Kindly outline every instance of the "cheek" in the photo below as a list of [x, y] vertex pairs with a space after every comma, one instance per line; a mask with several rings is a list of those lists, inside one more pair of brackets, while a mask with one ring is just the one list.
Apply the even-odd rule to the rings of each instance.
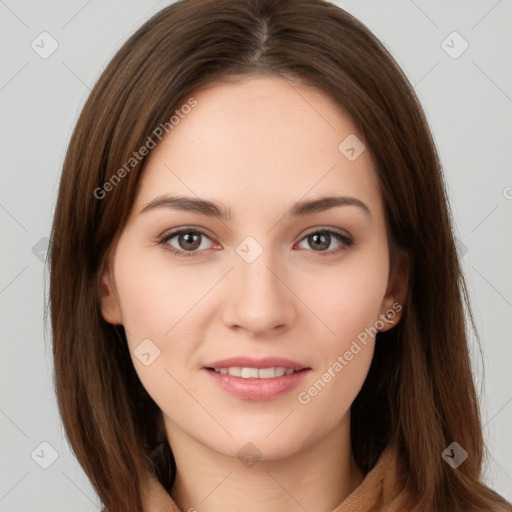
[[156, 252], [148, 256], [147, 249], [139, 249], [133, 245], [123, 245], [121, 240], [115, 262], [116, 285], [130, 354], [135, 369], [145, 389], [162, 410], [172, 410], [177, 414], [191, 406], [189, 397], [179, 383], [184, 383], [188, 392], [195, 393], [195, 382], [189, 380], [189, 375], [193, 371], [194, 355], [201, 343], [202, 335], [208, 320], [204, 311], [205, 305], [209, 304], [207, 294], [218, 277], [206, 268], [185, 271], [170, 263], [165, 256]]
[[193, 307], [211, 286], [211, 277], [202, 277], [201, 272], [195, 272], [191, 281], [192, 273], [179, 270], [166, 262], [164, 258], [152, 258], [145, 255], [143, 251], [129, 251], [130, 257], [123, 257], [120, 250], [116, 265], [116, 279], [124, 325], [131, 344], [139, 339], [150, 338], [161, 341], [171, 338], [176, 330], [182, 329], [186, 325], [189, 313]]
[[312, 333], [318, 356], [318, 364], [312, 377], [301, 389], [303, 394], [298, 397], [299, 403], [313, 411], [335, 410], [339, 412], [326, 419], [327, 423], [338, 421], [340, 412], [348, 410], [364, 381], [371, 363], [376, 335], [379, 328], [379, 317], [382, 312], [382, 301], [386, 291], [388, 279], [388, 261], [386, 251], [377, 248], [374, 252], [369, 251], [351, 254], [341, 265], [333, 267], [329, 276], [324, 275], [313, 281], [307, 280], [301, 293], [308, 298], [308, 304], [322, 322], [317, 322], [316, 337]]
[[323, 335], [320, 339], [322, 345], [326, 352], [332, 355], [333, 351], [343, 350], [355, 338], [369, 328], [374, 327], [382, 312], [382, 302], [386, 292], [389, 271], [387, 255], [385, 251], [377, 247], [375, 251], [366, 250], [347, 254], [347, 258], [330, 268], [328, 273], [323, 271], [313, 278], [308, 276], [303, 282], [299, 291], [300, 297], [306, 297], [308, 306], [323, 324]]
[[187, 365], [195, 349], [195, 341], [191, 343], [193, 337], [184, 332], [193, 312], [188, 313], [192, 305], [197, 302], [201, 287], [187, 283], [183, 273], [177, 272], [169, 273], [169, 269], [138, 255], [136, 251], [130, 251], [130, 258], [125, 258], [119, 250], [119, 257], [116, 262], [116, 280], [125, 331], [131, 358], [136, 372], [144, 388], [162, 411], [171, 411], [172, 416], [180, 416], [181, 412], [191, 406], [183, 389], [179, 383], [186, 383], [186, 387], [189, 392], [195, 393], [194, 385], [186, 380], [188, 370]]

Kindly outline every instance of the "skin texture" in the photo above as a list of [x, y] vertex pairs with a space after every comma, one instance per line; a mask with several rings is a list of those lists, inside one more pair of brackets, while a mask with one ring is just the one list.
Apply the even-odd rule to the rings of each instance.
[[[215, 84], [194, 94], [198, 104], [151, 152], [142, 175], [139, 192], [128, 222], [114, 245], [103, 279], [102, 311], [106, 321], [124, 325], [134, 366], [144, 386], [162, 411], [167, 433], [179, 471], [171, 494], [182, 511], [194, 507], [203, 512], [225, 510], [333, 510], [364, 478], [353, 459], [350, 446], [350, 406], [367, 376], [375, 343], [372, 338], [307, 404], [300, 403], [297, 396], [321, 378], [364, 329], [374, 325], [395, 302], [403, 303], [405, 283], [390, 271], [384, 209], [369, 149], [352, 162], [337, 149], [341, 141], [357, 131], [348, 116], [319, 90], [275, 77], [248, 77], [233, 83]], [[273, 400], [243, 400], [214, 385], [202, 366], [217, 360], [242, 355], [255, 357], [276, 356], [292, 359], [311, 369], [301, 385]], [[232, 211], [228, 220], [160, 207], [139, 213], [148, 203], [166, 194], [183, 195], [217, 201]], [[177, 257], [156, 241], [163, 235], [180, 227], [201, 228], [207, 233], [193, 257]], [[353, 196], [366, 204], [370, 212], [349, 204], [295, 219], [284, 215], [296, 201], [336, 195]], [[308, 237], [323, 228], [340, 230], [354, 241], [349, 247], [332, 235], [319, 250]], [[160, 356], [147, 367], [133, 353], [144, 339], [149, 339], [160, 349]], [[264, 251], [250, 264], [235, 251], [248, 235], [254, 238]], [[241, 462], [236, 453], [249, 442], [256, 447], [262, 459], [250, 468]], [[186, 252], [186, 241], [176, 236], [166, 244]]]

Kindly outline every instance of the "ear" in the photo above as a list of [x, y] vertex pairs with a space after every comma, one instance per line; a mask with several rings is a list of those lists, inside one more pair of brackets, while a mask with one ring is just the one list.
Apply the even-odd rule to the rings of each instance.
[[398, 254], [390, 271], [386, 293], [383, 299], [380, 319], [384, 325], [379, 331], [386, 331], [394, 327], [399, 321], [402, 315], [407, 294], [409, 275], [409, 259], [408, 254], [403, 251]]
[[122, 316], [115, 288], [112, 283], [110, 271], [108, 267], [105, 267], [101, 280], [101, 305], [102, 315], [105, 320], [106, 321], [112, 324], [123, 324]]

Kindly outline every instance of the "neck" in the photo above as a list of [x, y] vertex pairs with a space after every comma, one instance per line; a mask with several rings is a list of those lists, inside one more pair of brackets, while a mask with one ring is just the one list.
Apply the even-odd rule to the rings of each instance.
[[347, 418], [326, 437], [314, 444], [284, 458], [266, 461], [265, 456], [249, 468], [237, 458], [222, 454], [192, 439], [174, 425], [167, 428], [176, 463], [177, 471], [175, 482], [170, 495], [182, 511], [227, 512], [243, 510], [249, 512], [264, 510], [268, 512], [287, 510], [294, 511], [310, 510], [329, 512], [335, 508], [362, 482], [364, 476], [356, 464], [351, 451], [349, 419]]

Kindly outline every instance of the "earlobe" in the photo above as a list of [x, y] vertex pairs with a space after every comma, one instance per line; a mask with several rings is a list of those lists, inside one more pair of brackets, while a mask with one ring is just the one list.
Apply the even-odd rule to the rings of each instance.
[[122, 316], [115, 288], [113, 287], [109, 270], [105, 269], [103, 273], [100, 286], [101, 288], [101, 309], [104, 320], [112, 324], [118, 325], [122, 324]]
[[398, 324], [402, 315], [407, 295], [409, 268], [409, 261], [406, 254], [402, 253], [397, 260], [390, 274], [387, 291], [383, 301], [382, 308], [381, 320], [384, 325], [379, 331], [386, 331]]

